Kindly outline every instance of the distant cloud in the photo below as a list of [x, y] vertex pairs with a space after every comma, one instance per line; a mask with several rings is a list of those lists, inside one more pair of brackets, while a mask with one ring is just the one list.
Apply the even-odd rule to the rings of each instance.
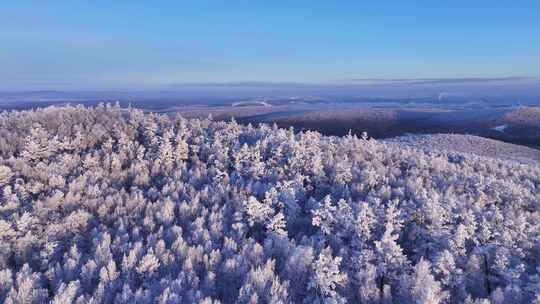
[[282, 88], [288, 88], [311, 87], [320, 86], [320, 84], [314, 84], [299, 82], [291, 82], [257, 81], [233, 81], [231, 82], [211, 82], [189, 83], [180, 83], [170, 84], [167, 86], [174, 88], [201, 87], [207, 87], [230, 88], [273, 88], [277, 87]]
[[452, 78], [400, 78], [386, 79], [378, 78], [352, 79], [352, 83], [391, 83], [414, 84], [455, 84], [478, 83], [493, 82], [508, 81], [535, 80], [535, 78], [529, 77], [523, 77], [516, 76], [512, 77], [474, 77]]
[[274, 92], [291, 92], [295, 91], [308, 92], [340, 92], [356, 90], [363, 93], [367, 92], [396, 89], [407, 88], [411, 93], [410, 89], [422, 90], [426, 88], [446, 90], [446, 86], [456, 87], [462, 85], [465, 89], [475, 85], [480, 87], [484, 84], [492, 83], [503, 86], [510, 85], [528, 85], [537, 88], [540, 78], [532, 77], [464, 77], [462, 78], [363, 78], [345, 79], [330, 81], [311, 82], [291, 81], [228, 81], [160, 83], [150, 84], [145, 83], [139, 84], [135, 82], [130, 84], [107, 81], [87, 81], [85, 85], [81, 85], [81, 80], [74, 81], [27, 79], [16, 79], [17, 83], [7, 79], [1, 81], [0, 92], [53, 90], [90, 91], [123, 91], [127, 92], [140, 91], [169, 91], [190, 92], [194, 91], [211, 92], [241, 92], [245, 93], [259, 91], [263, 93]]
[[388, 79], [380, 78], [357, 78], [348, 80], [321, 82], [301, 82], [267, 81], [241, 81], [219, 82], [183, 83], [176, 83], [168, 84], [167, 87], [172, 88], [220, 88], [243, 89], [263, 89], [282, 88], [280, 89], [294, 88], [298, 89], [305, 88], [329, 88], [350, 87], [376, 85], [389, 85], [393, 84], [414, 85], [439, 84], [460, 84], [477, 83], [496, 82], [519, 81], [529, 80], [532, 81], [538, 80], [537, 78], [527, 77], [465, 77], [461, 78], [392, 78]]

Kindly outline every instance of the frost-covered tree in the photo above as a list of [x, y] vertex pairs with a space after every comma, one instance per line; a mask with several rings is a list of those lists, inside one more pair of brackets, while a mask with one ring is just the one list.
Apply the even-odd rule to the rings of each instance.
[[12, 171], [9, 167], [0, 165], [0, 187], [9, 183], [13, 175]]
[[324, 303], [345, 303], [346, 301], [345, 297], [341, 296], [338, 291], [339, 287], [344, 286], [347, 280], [347, 274], [340, 272], [340, 267], [342, 259], [341, 257], [333, 257], [331, 250], [328, 246], [320, 252], [318, 259], [313, 263], [313, 275], [309, 282], [308, 287], [316, 292], [313, 298], [313, 302]]
[[12, 287], [5, 299], [5, 303], [10, 304], [37, 303], [43, 303], [47, 299], [48, 293], [47, 289], [44, 289], [40, 273], [33, 273], [28, 264], [24, 264], [20, 271], [16, 275], [16, 277]]
[[431, 266], [429, 262], [422, 259], [415, 265], [413, 274], [402, 277], [401, 287], [404, 300], [411, 303], [424, 304], [435, 304], [444, 303], [448, 295], [442, 289], [439, 282], [436, 281], [431, 271]]

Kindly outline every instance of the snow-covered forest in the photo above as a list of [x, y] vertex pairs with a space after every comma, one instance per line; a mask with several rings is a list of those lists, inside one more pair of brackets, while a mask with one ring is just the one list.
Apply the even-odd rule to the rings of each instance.
[[0, 303], [429, 303], [540, 303], [540, 166], [452, 152], [429, 151], [352, 136], [326, 137], [314, 132], [296, 132], [267, 125], [256, 127], [236, 123], [157, 115], [103, 104], [95, 108], [66, 106], [0, 114]]

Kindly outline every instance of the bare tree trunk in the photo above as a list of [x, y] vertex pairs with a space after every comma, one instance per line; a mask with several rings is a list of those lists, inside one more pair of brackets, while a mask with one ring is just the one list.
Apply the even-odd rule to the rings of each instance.
[[485, 281], [485, 288], [489, 296], [491, 294], [492, 290], [491, 285], [489, 279], [490, 273], [488, 265], [487, 256], [486, 254], [483, 255], [484, 259], [484, 263]]

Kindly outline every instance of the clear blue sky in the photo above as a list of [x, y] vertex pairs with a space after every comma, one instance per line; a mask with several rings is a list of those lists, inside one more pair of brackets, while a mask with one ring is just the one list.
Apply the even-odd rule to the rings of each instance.
[[160, 87], [176, 83], [255, 81], [296, 82], [337, 82], [363, 78], [422, 78], [536, 76], [540, 73], [540, 1], [377, 1], [383, 4], [368, 4], [376, 1], [109, 1], [29, 1], [17, 0], [0, 3], [0, 90], [51, 89], [123, 89]]

